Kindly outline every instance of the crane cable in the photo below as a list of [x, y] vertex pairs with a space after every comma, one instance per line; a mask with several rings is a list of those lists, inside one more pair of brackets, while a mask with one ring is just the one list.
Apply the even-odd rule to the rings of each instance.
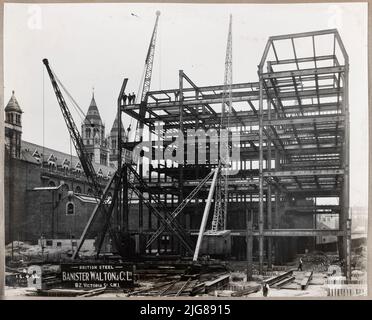
[[51, 70], [57, 82], [63, 90], [69, 99], [73, 107], [77, 113], [80, 118], [81, 118], [82, 122], [87, 121], [88, 121], [91, 126], [94, 126], [94, 123], [91, 122], [90, 119], [88, 119], [86, 114], [78, 104], [58, 77], [54, 72], [51, 68]]

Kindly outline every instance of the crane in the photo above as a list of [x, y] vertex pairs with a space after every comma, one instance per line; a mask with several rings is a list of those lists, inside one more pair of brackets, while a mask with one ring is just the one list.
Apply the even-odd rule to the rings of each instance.
[[232, 16], [230, 15], [228, 36], [225, 60], [225, 67], [224, 82], [222, 98], [222, 109], [220, 127], [220, 138], [221, 144], [219, 164], [220, 168], [216, 189], [216, 203], [212, 220], [211, 232], [214, 232], [226, 229], [226, 218], [228, 199], [228, 181], [229, 155], [228, 132], [230, 125], [230, 117], [232, 106]]
[[91, 185], [92, 185], [94, 194], [95, 196], [99, 196], [102, 194], [102, 190], [97, 180], [97, 176], [94, 168], [89, 154], [85, 148], [83, 140], [66, 103], [57, 83], [57, 78], [50, 67], [48, 59], [43, 59], [43, 62], [47, 70], [49, 76], [56, 96], [65, 121], [73, 143], [81, 164], [88, 180]]
[[158, 23], [160, 14], [160, 10], [156, 11], [156, 18], [154, 27], [147, 54], [145, 61], [145, 68], [143, 85], [142, 90], [140, 97], [141, 97], [141, 102], [146, 100], [146, 96], [147, 94], [150, 89], [152, 74], [153, 64], [155, 51], [156, 39], [157, 35]]
[[[141, 81], [143, 80], [142, 89], [137, 96], [137, 100], [140, 96], [140, 101], [135, 102], [140, 103], [140, 117], [143, 118], [145, 111], [144, 104], [146, 103], [147, 95], [150, 89], [151, 83], [153, 66], [157, 34], [160, 12], [158, 9], [156, 12], [156, 18], [145, 61], [143, 78]], [[134, 140], [136, 142], [142, 141], [143, 137], [143, 124], [137, 121]], [[127, 162], [132, 162], [134, 166], [137, 166], [138, 160], [138, 156], [135, 152], [133, 158], [132, 154], [128, 149], [125, 153], [125, 158]], [[132, 198], [133, 194], [132, 188], [128, 196], [128, 201], [130, 202]], [[133, 181], [134, 178], [133, 173], [129, 172], [129, 181]]]
[[[144, 70], [139, 89], [139, 92], [136, 97], [137, 100], [136, 103], [140, 103], [142, 105], [140, 108], [140, 116], [143, 117], [144, 109], [143, 105], [146, 101], [147, 97], [147, 93], [149, 92], [151, 84], [153, 65], [155, 52], [158, 24], [160, 15], [160, 11], [158, 9], [156, 12], [156, 18], [153, 30], [148, 49], [147, 54], [145, 59]], [[137, 120], [134, 141], [140, 141], [141, 137], [141, 130], [138, 131], [140, 124]], [[133, 163], [137, 164], [137, 159], [134, 159]], [[142, 89], [140, 88], [142, 83]]]
[[120, 179], [120, 173], [118, 170], [110, 180], [104, 191], [102, 189], [98, 181], [98, 178], [92, 163], [91, 158], [84, 145], [83, 140], [63, 96], [58, 84], [59, 82], [63, 88], [63, 86], [58, 79], [50, 67], [48, 59], [43, 59], [43, 62], [47, 70], [53, 88], [72, 141], [81, 164], [89, 184], [92, 186], [95, 198], [100, 200], [97, 204], [92, 214], [86, 227], [83, 232], [77, 249], [72, 256], [74, 260], [82, 246], [88, 232], [94, 220], [96, 219], [98, 212], [103, 212], [105, 219], [104, 229], [98, 241], [98, 251], [97, 255], [99, 254], [103, 241], [106, 232], [109, 227], [109, 221], [113, 208], [113, 203], [117, 196], [117, 190], [114, 190], [114, 194], [113, 199], [108, 212], [104, 203], [107, 200], [108, 192], [114, 181]]

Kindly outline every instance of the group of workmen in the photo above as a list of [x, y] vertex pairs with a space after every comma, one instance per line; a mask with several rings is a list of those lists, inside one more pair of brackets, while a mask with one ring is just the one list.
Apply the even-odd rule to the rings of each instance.
[[125, 92], [123, 96], [123, 101], [126, 106], [127, 103], [127, 98], [128, 100], [128, 105], [135, 104], [135, 100], [136, 96], [134, 93], [134, 92], [131, 94], [126, 95]]

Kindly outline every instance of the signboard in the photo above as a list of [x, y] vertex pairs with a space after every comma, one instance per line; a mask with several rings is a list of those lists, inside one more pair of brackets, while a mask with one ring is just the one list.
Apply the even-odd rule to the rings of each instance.
[[105, 286], [108, 288], [120, 288], [133, 286], [134, 280], [133, 267], [126, 265], [100, 264], [61, 264], [61, 277], [62, 283], [69, 287], [84, 289], [85, 288], [97, 288]]

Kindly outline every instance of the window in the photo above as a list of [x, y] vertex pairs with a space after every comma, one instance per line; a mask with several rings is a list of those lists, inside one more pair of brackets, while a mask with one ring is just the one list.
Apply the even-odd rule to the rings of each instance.
[[52, 181], [49, 181], [48, 186], [51, 187], [55, 187], [56, 186], [54, 181], [50, 180]]
[[53, 245], [53, 241], [51, 240], [46, 240], [46, 246], [52, 246]]
[[85, 135], [86, 133], [86, 138], [90, 138], [91, 133], [91, 129], [90, 128], [86, 128]]
[[62, 164], [62, 168], [65, 170], [68, 170], [70, 166], [70, 160], [69, 160], [66, 158], [65, 158]]
[[79, 186], [78, 185], [75, 189], [75, 193], [82, 193], [81, 187]]
[[36, 148], [33, 154], [33, 157], [38, 161], [40, 161], [41, 157], [41, 156]]
[[75, 211], [75, 206], [73, 202], [68, 202], [66, 206], [66, 214], [69, 215], [74, 215]]
[[56, 245], [57, 247], [61, 247], [62, 245], [62, 243], [61, 242], [57, 242]]
[[112, 141], [112, 149], [116, 149], [117, 147], [116, 141], [114, 138]]
[[169, 235], [164, 235], [161, 237], [161, 241], [164, 245], [165, 244], [169, 243], [170, 237]]
[[81, 162], [78, 162], [75, 167], [75, 171], [78, 173], [81, 173], [82, 169], [82, 167], [80, 163]]
[[69, 186], [66, 184], [64, 184], [61, 189], [62, 189], [62, 192], [68, 192], [69, 190]]

